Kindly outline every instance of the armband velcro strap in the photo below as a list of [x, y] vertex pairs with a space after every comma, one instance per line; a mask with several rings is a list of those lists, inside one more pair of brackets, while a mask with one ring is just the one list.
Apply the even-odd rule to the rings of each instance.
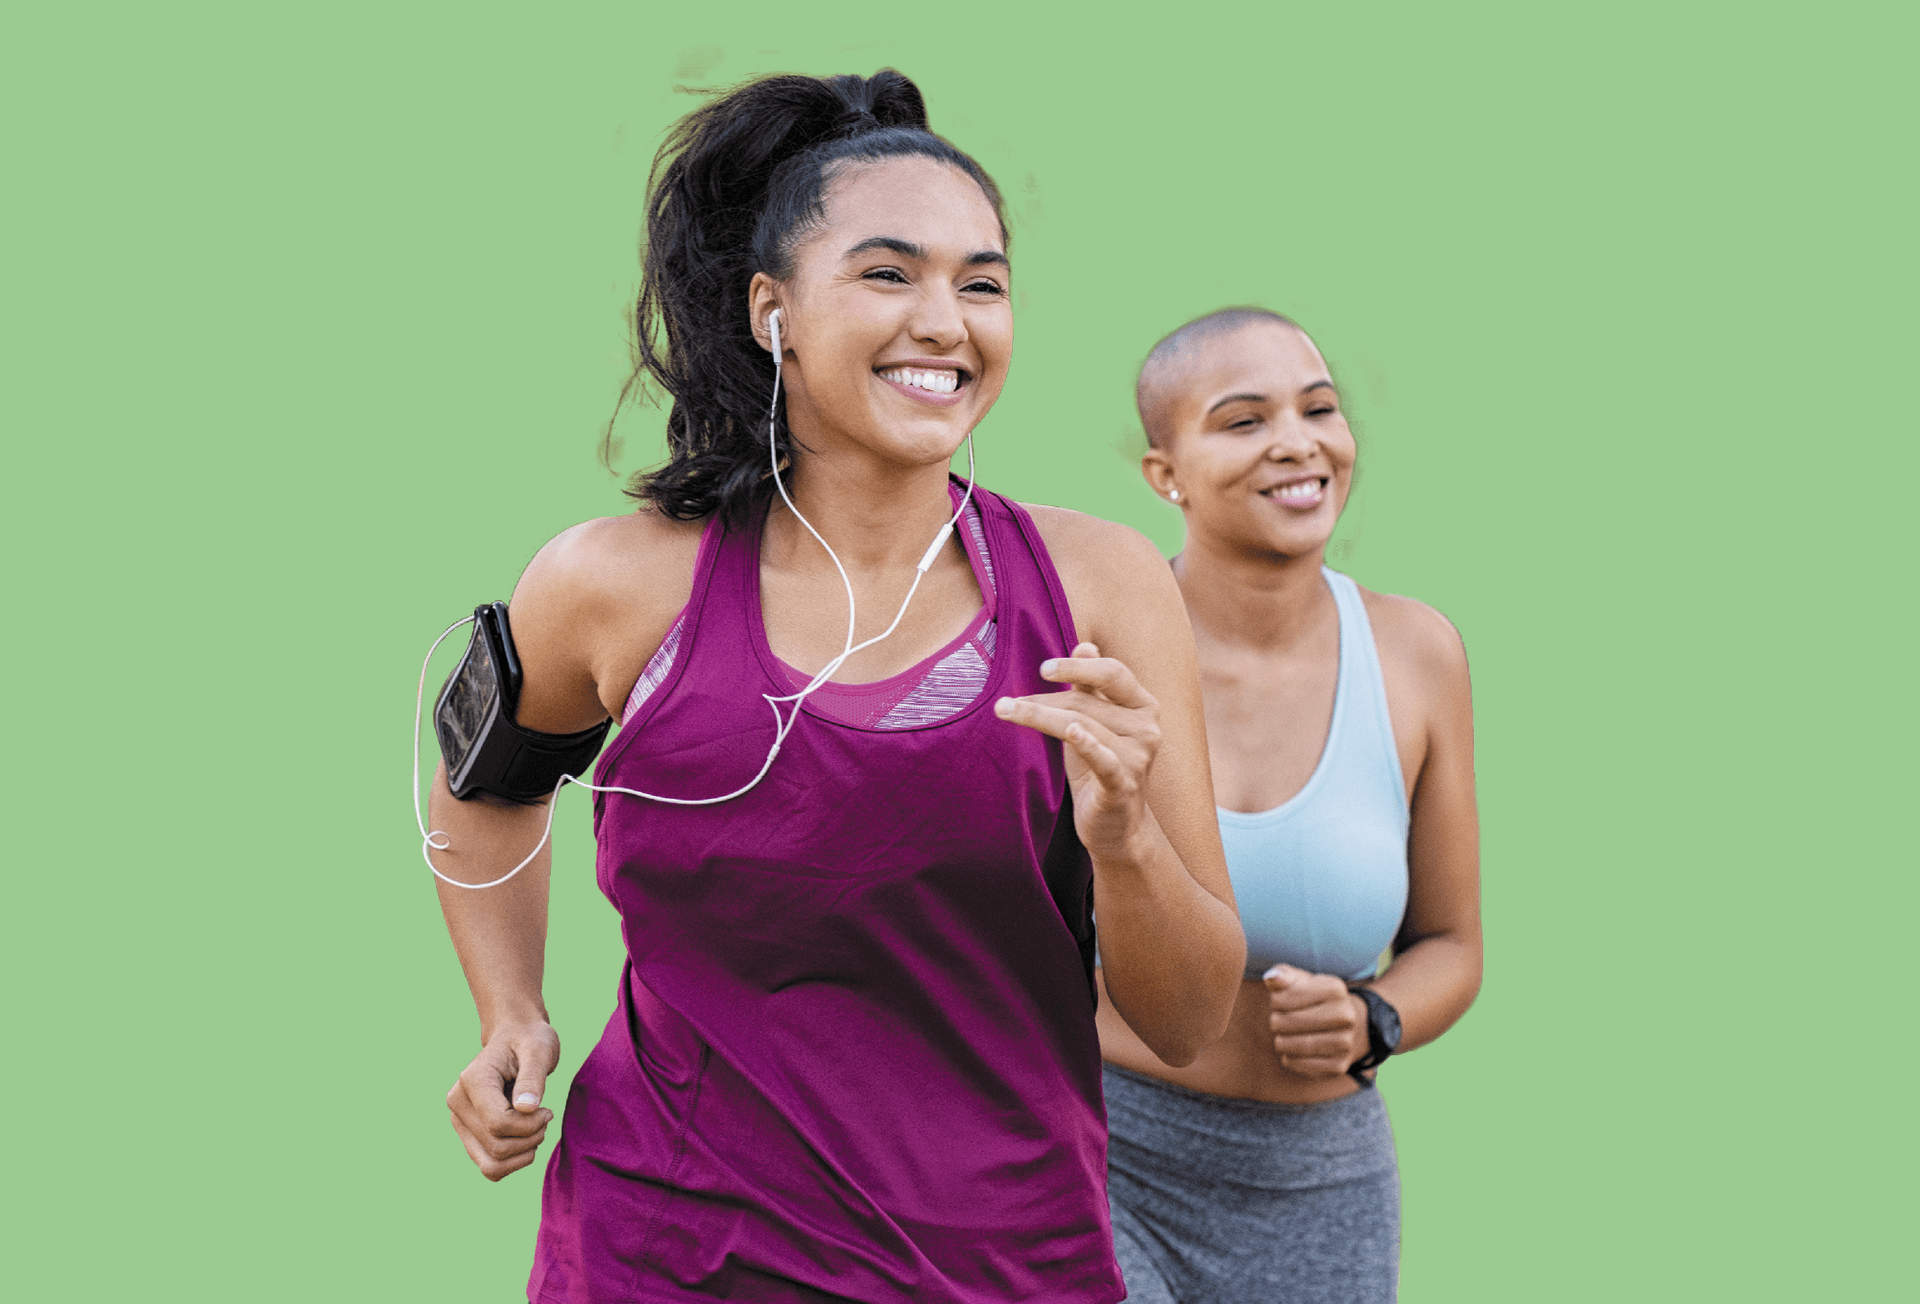
[[476, 607], [473, 634], [462, 661], [445, 684], [436, 702], [434, 721], [453, 795], [465, 801], [480, 791], [525, 804], [551, 795], [563, 775], [586, 776], [611, 726], [610, 719], [576, 733], [558, 735], [527, 729], [514, 722], [521, 679], [519, 659], [511, 635], [504, 602]]
[[563, 736], [525, 729], [504, 718], [497, 718], [469, 756], [461, 785], [453, 788], [455, 797], [467, 799], [480, 790], [517, 802], [530, 803], [551, 796], [563, 775], [587, 777], [612, 723], [606, 720], [590, 729]]

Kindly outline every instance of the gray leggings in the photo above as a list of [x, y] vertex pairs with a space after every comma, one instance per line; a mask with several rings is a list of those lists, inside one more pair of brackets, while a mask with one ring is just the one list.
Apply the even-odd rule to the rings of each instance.
[[1397, 1293], [1399, 1245], [1399, 1182], [1390, 1123], [1377, 1090], [1364, 1090], [1321, 1105], [1282, 1105], [1207, 1095], [1107, 1065], [1104, 1080], [1110, 1132], [1108, 1182], [1117, 1257], [1134, 1304], [1391, 1304]]

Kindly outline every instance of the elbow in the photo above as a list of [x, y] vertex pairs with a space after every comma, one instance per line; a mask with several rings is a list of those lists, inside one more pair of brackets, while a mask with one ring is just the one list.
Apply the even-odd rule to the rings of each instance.
[[1198, 1057], [1201, 1047], [1168, 1047], [1149, 1042], [1149, 1047], [1158, 1059], [1169, 1068], [1179, 1069], [1189, 1067]]
[[1468, 932], [1463, 929], [1461, 935], [1449, 938], [1455, 958], [1455, 988], [1458, 994], [1459, 1008], [1462, 1014], [1473, 1004], [1481, 989], [1484, 977], [1484, 950], [1481, 936], [1477, 927]]
[[1232, 957], [1223, 957], [1218, 972], [1197, 976], [1188, 996], [1188, 1006], [1183, 1017], [1142, 1038], [1154, 1055], [1170, 1068], [1184, 1068], [1194, 1063], [1205, 1050], [1225, 1036], [1230, 1026], [1245, 967], [1245, 941], [1237, 932]]
[[1204, 1049], [1218, 1039], [1218, 1035], [1207, 1036], [1204, 1029], [1194, 1026], [1189, 1021], [1188, 1026], [1157, 1028], [1151, 1036], [1141, 1033], [1141, 1039], [1158, 1060], [1170, 1068], [1178, 1069], [1188, 1067], [1196, 1061]]
[[1203, 1051], [1223, 1037], [1227, 1029], [1229, 1017], [1222, 1017], [1202, 1027], [1192, 1024], [1182, 1028], [1164, 1030], [1150, 1038], [1142, 1037], [1148, 1047], [1159, 1060], [1170, 1068], [1185, 1068], [1194, 1063]]

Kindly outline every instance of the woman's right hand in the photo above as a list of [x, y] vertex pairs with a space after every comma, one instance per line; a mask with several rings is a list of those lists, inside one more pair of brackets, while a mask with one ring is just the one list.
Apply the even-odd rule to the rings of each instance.
[[1068, 686], [1072, 690], [1001, 699], [994, 707], [999, 718], [1029, 727], [1063, 741], [1077, 832], [1083, 845], [1097, 859], [1124, 859], [1137, 849], [1140, 832], [1148, 825], [1147, 778], [1161, 741], [1157, 701], [1143, 688], [1131, 670], [1117, 659], [1102, 657], [1097, 646], [1084, 640], [1074, 647], [1069, 657], [1048, 659], [1039, 667], [1042, 678]]
[[542, 1019], [496, 1027], [480, 1054], [464, 1069], [447, 1096], [453, 1126], [474, 1163], [491, 1182], [532, 1163], [554, 1113], [540, 1104], [548, 1075], [558, 1063], [560, 1045], [556, 1031]]
[[1269, 1026], [1282, 1069], [1308, 1079], [1333, 1079], [1341, 1076], [1370, 1049], [1367, 1006], [1338, 975], [1309, 972], [1284, 963], [1272, 966], [1263, 976], [1270, 1000]]

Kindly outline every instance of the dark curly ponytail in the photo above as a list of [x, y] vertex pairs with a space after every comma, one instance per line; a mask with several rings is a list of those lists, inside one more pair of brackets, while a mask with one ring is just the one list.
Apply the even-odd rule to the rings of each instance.
[[[886, 68], [870, 78], [775, 76], [743, 84], [682, 118], [668, 133], [650, 173], [642, 286], [635, 309], [636, 365], [620, 400], [650, 376], [673, 400], [667, 424], [668, 463], [634, 476], [626, 493], [677, 519], [743, 515], [768, 469], [768, 409], [774, 378], [773, 360], [751, 335], [747, 309], [749, 284], [757, 271], [781, 280], [790, 274], [793, 249], [823, 215], [824, 192], [837, 164], [919, 155], [956, 166], [977, 181], [1005, 225], [999, 190], [978, 163], [930, 130], [920, 90], [903, 74]], [[791, 456], [791, 439], [782, 417], [777, 435], [781, 454]]]

